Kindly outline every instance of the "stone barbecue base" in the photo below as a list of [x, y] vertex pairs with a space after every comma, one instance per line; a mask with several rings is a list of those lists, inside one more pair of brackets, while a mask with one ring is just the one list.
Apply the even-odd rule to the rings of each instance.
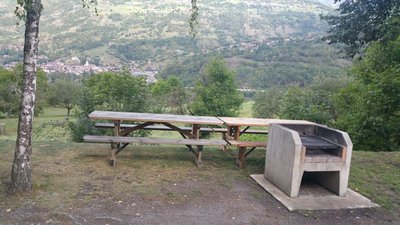
[[302, 183], [299, 194], [299, 197], [295, 198], [291, 198], [281, 191], [278, 188], [265, 178], [263, 174], [253, 174], [255, 175], [250, 175], [256, 182], [268, 192], [285, 206], [289, 211], [300, 210], [317, 210], [340, 209], [362, 208], [379, 207], [379, 205], [375, 204], [365, 197], [349, 189], [345, 197], [340, 197], [320, 186], [314, 183]]

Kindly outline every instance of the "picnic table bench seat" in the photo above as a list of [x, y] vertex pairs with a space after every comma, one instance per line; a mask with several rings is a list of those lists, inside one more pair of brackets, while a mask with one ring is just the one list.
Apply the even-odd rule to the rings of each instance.
[[[228, 142], [224, 140], [202, 139], [182, 139], [160, 138], [134, 137], [126, 136], [106, 136], [90, 135], [86, 135], [82, 138], [85, 142], [100, 143], [120, 143], [124, 145], [117, 150], [114, 154], [117, 154], [130, 143], [145, 144], [155, 144], [178, 145], [183, 145], [190, 146], [194, 145], [199, 146], [227, 146], [229, 145], [238, 147], [239, 149], [238, 157], [236, 163], [243, 169], [245, 165], [244, 162], [246, 157], [257, 147], [266, 147], [266, 142], [232, 141]], [[110, 160], [110, 164], [115, 165], [115, 159]], [[197, 164], [201, 164], [201, 161], [196, 161]], [[247, 148], [252, 148], [248, 151]]]
[[101, 136], [89, 135], [85, 135], [83, 139], [86, 142], [112, 143], [127, 143], [150, 144], [159, 144], [182, 145], [202, 145], [219, 146], [223, 146], [227, 144], [226, 141], [222, 140], [199, 139], [182, 139], [160, 138], [154, 138], [138, 137], [116, 136]]
[[[125, 136], [103, 136], [89, 135], [85, 135], [82, 139], [86, 142], [101, 143], [110, 143], [113, 145], [117, 144], [117, 149], [112, 147], [112, 156], [110, 160], [110, 165], [115, 166], [116, 159], [116, 155], [124, 149], [128, 145], [132, 143], [145, 144], [156, 144], [179, 145], [185, 145], [196, 155], [195, 162], [198, 166], [202, 165], [201, 155], [202, 153], [202, 149], [204, 145], [215, 146], [226, 146], [227, 142], [224, 140], [197, 139], [182, 139], [160, 138], [133, 137]], [[192, 148], [192, 144], [193, 145], [197, 146], [197, 152]]]

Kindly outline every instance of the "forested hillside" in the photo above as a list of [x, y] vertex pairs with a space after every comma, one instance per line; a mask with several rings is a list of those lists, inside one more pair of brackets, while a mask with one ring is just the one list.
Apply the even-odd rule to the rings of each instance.
[[[228, 59], [229, 66], [238, 70], [238, 76], [242, 87], [257, 88], [264, 88], [275, 84], [308, 83], [316, 76], [324, 76], [342, 74], [342, 68], [349, 64], [341, 60], [333, 47], [325, 45], [319, 41], [327, 28], [326, 24], [319, 19], [319, 15], [331, 12], [331, 8], [315, 0], [275, 0], [271, 1], [251, 0], [199, 0], [199, 24], [196, 38], [191, 38], [188, 20], [190, 16], [190, 0], [167, 0], [161, 1], [123, 0], [99, 1], [99, 17], [82, 8], [80, 1], [43, 0], [44, 9], [41, 21], [40, 63], [59, 61], [71, 64], [71, 57], [77, 58], [82, 65], [86, 60], [97, 65], [126, 65], [143, 69], [151, 67], [161, 72], [159, 77], [174, 75], [181, 77], [186, 85], [192, 85], [196, 76], [211, 55], [221, 55]], [[0, 62], [7, 64], [21, 59], [21, 47], [23, 42], [22, 25], [16, 27], [17, 19], [13, 13], [15, 0], [2, 0], [0, 6]]]

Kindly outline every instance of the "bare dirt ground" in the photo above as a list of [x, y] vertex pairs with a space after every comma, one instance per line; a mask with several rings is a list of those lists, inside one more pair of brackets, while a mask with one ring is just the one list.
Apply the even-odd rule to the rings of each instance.
[[[35, 189], [27, 195], [0, 197], [0, 224], [160, 224], [292, 224], [400, 224], [397, 212], [393, 212], [383, 208], [340, 210], [290, 212], [282, 205], [253, 181], [248, 175], [252, 173], [263, 173], [263, 152], [259, 152], [249, 158], [247, 169], [241, 170], [234, 165], [234, 154], [223, 153], [215, 149], [204, 154], [204, 168], [194, 167], [192, 154], [183, 152], [184, 148], [179, 149], [168, 147], [157, 150], [141, 147], [137, 150], [124, 153], [119, 156], [116, 169], [109, 167], [106, 162], [108, 155], [105, 146], [91, 145], [58, 146], [54, 153], [50, 145], [41, 145], [34, 159]], [[8, 175], [11, 155], [5, 154], [7, 159], [0, 161], [0, 178], [2, 182], [0, 191], [4, 191], [9, 179]]]

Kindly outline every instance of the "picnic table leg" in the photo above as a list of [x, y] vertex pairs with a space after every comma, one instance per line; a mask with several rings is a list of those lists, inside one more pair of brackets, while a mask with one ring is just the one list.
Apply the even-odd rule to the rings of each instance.
[[[202, 156], [202, 152], [203, 146], [199, 145], [196, 148], [196, 155], [195, 162], [197, 166], [202, 166], [202, 162], [201, 158]], [[200, 133], [200, 126], [197, 124], [193, 124], [192, 131], [192, 138], [195, 139], [199, 139]]]
[[[238, 166], [242, 169], [245, 167], [245, 155], [247, 148], [245, 147], [238, 147], [238, 158], [236, 162]], [[240, 126], [234, 126], [233, 129], [233, 138], [235, 141], [239, 141], [240, 139], [240, 134], [241, 136], [240, 130]]]
[[[222, 135], [222, 140], [226, 140], [226, 137], [227, 133], [223, 133], [225, 132], [221, 133]], [[221, 147], [221, 150], [224, 152], [226, 152], [227, 148], [227, 146], [225, 145]]]
[[239, 140], [240, 136], [240, 127], [238, 126], [234, 126], [233, 129], [233, 133], [234, 131], [233, 135], [233, 139], [237, 141]]
[[196, 161], [195, 161], [197, 166], [200, 167], [202, 166], [202, 154], [203, 146], [201, 145], [202, 146], [197, 146]]
[[116, 152], [117, 148], [112, 148], [111, 151], [111, 159], [109, 160], [109, 164], [114, 167], [116, 163]]
[[233, 127], [229, 126], [227, 128], [227, 132], [224, 139], [226, 140], [230, 140], [231, 139], [233, 135], [232, 136], [233, 131]]
[[[119, 136], [120, 132], [120, 121], [114, 121], [114, 136]], [[117, 147], [119, 146], [115, 146], [119, 144], [120, 143], [111, 143], [111, 147], [112, 149]]]
[[[111, 160], [110, 158], [109, 162], [111, 166], [115, 166], [116, 162], [116, 152], [119, 147], [120, 147], [120, 143], [113, 143], [115, 142], [111, 143]], [[120, 128], [120, 122], [122, 121], [114, 121], [114, 136], [119, 136], [120, 134], [121, 129]]]
[[246, 149], [248, 148], [244, 147], [239, 147], [239, 149], [238, 158], [236, 162], [238, 166], [242, 169], [245, 167], [245, 157]]

